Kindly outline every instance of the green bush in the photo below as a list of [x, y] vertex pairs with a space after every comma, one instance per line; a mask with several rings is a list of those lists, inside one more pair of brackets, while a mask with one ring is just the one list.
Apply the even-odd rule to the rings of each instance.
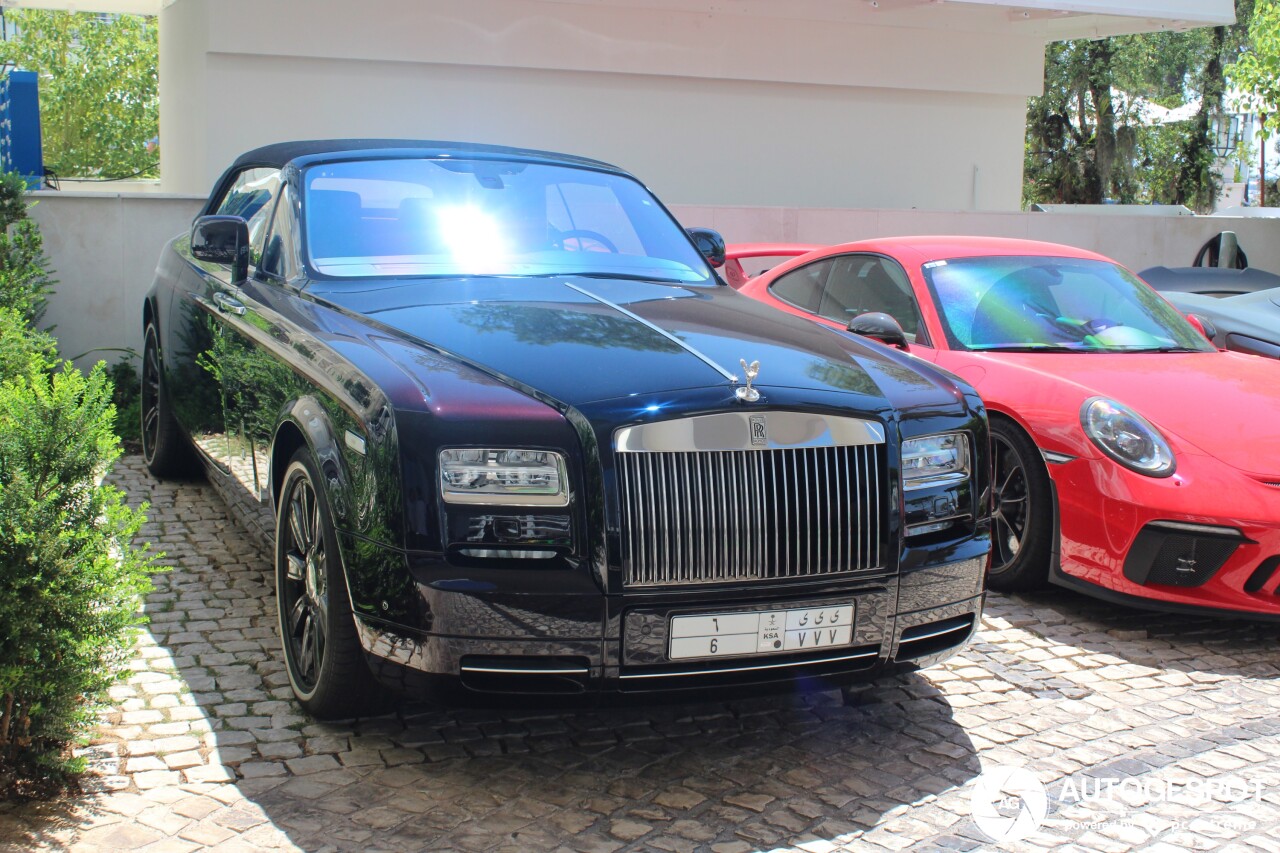
[[48, 273], [48, 262], [43, 250], [42, 236], [35, 222], [27, 218], [22, 218], [10, 226], [6, 232], [0, 233], [0, 307], [10, 308], [23, 314], [35, 326], [43, 316], [54, 281]]
[[49, 372], [56, 363], [56, 341], [48, 334], [32, 330], [23, 315], [13, 309], [0, 307], [0, 382], [24, 375]]
[[0, 381], [0, 627], [0, 799], [59, 783], [82, 767], [70, 754], [70, 745], [92, 726], [97, 704], [123, 669], [141, 598], [149, 588], [150, 557], [130, 544], [144, 518], [142, 510], [128, 509], [119, 490], [98, 480], [120, 451], [113, 430], [112, 386], [102, 363], [86, 377], [66, 362], [56, 373], [32, 368]]
[[129, 357], [124, 357], [109, 369], [109, 376], [113, 386], [112, 402], [116, 410], [114, 432], [128, 448], [136, 450], [140, 448], [141, 436], [141, 388], [139, 376]]
[[28, 186], [25, 178], [15, 172], [0, 173], [0, 230], [5, 230], [11, 225], [27, 217], [28, 204], [26, 197]]
[[15, 173], [2, 173], [0, 177], [0, 307], [19, 311], [33, 327], [42, 319], [54, 282], [49, 275], [47, 259], [44, 254], [42, 236], [36, 223], [28, 218], [27, 186], [25, 180]]

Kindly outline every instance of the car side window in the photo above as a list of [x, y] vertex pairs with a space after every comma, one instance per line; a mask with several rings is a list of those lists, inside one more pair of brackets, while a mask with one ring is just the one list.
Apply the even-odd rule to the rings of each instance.
[[884, 312], [898, 321], [909, 340], [918, 341], [924, 335], [918, 307], [905, 271], [894, 261], [881, 256], [856, 254], [840, 256], [833, 261], [831, 272], [827, 278], [818, 314], [845, 324], [858, 315], [871, 312]]
[[271, 168], [251, 168], [240, 172], [215, 211], [219, 215], [231, 215], [243, 217], [248, 223], [250, 242], [250, 266], [256, 268], [260, 265], [268, 223], [273, 210], [273, 203], [280, 185], [280, 172]]
[[265, 275], [278, 280], [287, 281], [297, 276], [300, 270], [299, 264], [300, 252], [297, 204], [292, 190], [286, 184], [281, 190], [270, 230], [266, 239], [259, 271]]
[[812, 313], [818, 313], [826, 280], [833, 264], [830, 260], [822, 260], [805, 266], [781, 276], [770, 285], [769, 290], [773, 296], [793, 306]]

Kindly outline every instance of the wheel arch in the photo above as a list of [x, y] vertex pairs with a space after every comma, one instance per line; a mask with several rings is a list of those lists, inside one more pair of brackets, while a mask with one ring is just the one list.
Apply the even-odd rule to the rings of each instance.
[[1037, 433], [1024, 419], [1008, 409], [995, 407], [988, 400], [987, 405], [988, 421], [993, 424], [997, 422], [1004, 422], [1018, 429], [1036, 449], [1039, 461], [1047, 476], [1052, 480], [1052, 473], [1044, 457], [1041, 443], [1037, 438]]
[[336, 429], [324, 406], [313, 396], [307, 394], [287, 404], [273, 436], [270, 454], [270, 481], [272, 505], [278, 509], [280, 490], [290, 460], [299, 448], [305, 447], [311, 454], [316, 467], [325, 481], [323, 485], [336, 525], [345, 520], [348, 503], [346, 497], [350, 482]]

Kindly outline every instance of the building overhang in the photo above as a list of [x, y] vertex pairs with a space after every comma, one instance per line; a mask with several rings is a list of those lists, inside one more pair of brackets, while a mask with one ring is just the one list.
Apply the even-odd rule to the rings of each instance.
[[[925, 28], [998, 29], [1010, 28], [1043, 36], [1046, 41], [1079, 38], [1099, 38], [1113, 35], [1229, 24], [1235, 21], [1233, 0], [792, 0], [781, 13], [775, 0], [651, 0], [644, 6], [682, 12], [739, 13], [772, 17], [820, 20], [860, 20]], [[0, 0], [0, 7], [54, 9], [110, 13], [154, 15], [178, 0]], [[584, 6], [635, 6], [634, 0], [562, 0]]]
[[158, 15], [162, 7], [170, 4], [174, 0], [1, 0], [0, 8], [7, 9], [21, 8], [119, 14]]

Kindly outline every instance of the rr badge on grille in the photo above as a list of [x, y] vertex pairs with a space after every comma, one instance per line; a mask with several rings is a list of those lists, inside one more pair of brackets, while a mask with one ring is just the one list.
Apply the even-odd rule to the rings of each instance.
[[760, 392], [752, 387], [752, 383], [759, 374], [759, 360], [753, 361], [749, 366], [745, 359], [739, 359], [745, 375], [745, 385], [735, 389], [735, 394], [738, 399], [745, 402], [757, 402], [760, 398]]
[[767, 422], [765, 415], [754, 415], [750, 417], [750, 430], [751, 444], [754, 446], [768, 446]]

